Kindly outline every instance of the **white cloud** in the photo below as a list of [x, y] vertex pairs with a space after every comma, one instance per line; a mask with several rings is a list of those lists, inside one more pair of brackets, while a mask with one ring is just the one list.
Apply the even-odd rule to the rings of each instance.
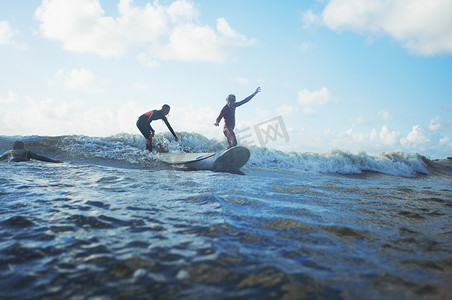
[[175, 23], [191, 22], [192, 20], [197, 18], [199, 15], [199, 13], [194, 6], [195, 5], [191, 2], [182, 0], [183, 1], [176, 1], [171, 4], [168, 8], [168, 14], [172, 22]]
[[416, 125], [412, 127], [412, 131], [408, 134], [406, 138], [402, 138], [401, 140], [401, 144], [408, 148], [424, 150], [426, 145], [426, 144], [430, 142], [430, 139], [425, 135], [424, 130], [418, 125]]
[[428, 128], [428, 129], [432, 131], [436, 131], [440, 130], [442, 126], [440, 122], [440, 118], [437, 116], [435, 119], [431, 120], [429, 125]]
[[0, 104], [7, 104], [16, 103], [18, 98], [17, 94], [11, 91], [8, 91], [8, 94], [6, 98], [0, 97]]
[[257, 107], [254, 111], [255, 115], [259, 117], [260, 118], [269, 118], [271, 116], [273, 112], [266, 109], [258, 108]]
[[92, 72], [86, 69], [82, 68], [78, 70], [74, 69], [68, 72], [65, 85], [70, 88], [75, 89], [85, 90], [90, 88], [94, 80], [94, 76]]
[[226, 57], [225, 50], [218, 41], [218, 37], [213, 29], [207, 26], [199, 26], [192, 24], [185, 24], [174, 28], [169, 38], [169, 42], [163, 45], [157, 44], [152, 45], [150, 53], [154, 57], [165, 60], [196, 61], [203, 61], [214, 62], [223, 61]]
[[294, 107], [290, 105], [282, 104], [284, 105], [280, 106], [276, 109], [276, 113], [279, 115], [286, 117], [288, 117], [292, 115], [296, 112], [298, 111], [298, 107]]
[[251, 45], [255, 44], [256, 40], [253, 39], [249, 40], [243, 35], [234, 30], [224, 18], [218, 18], [217, 21], [216, 27], [219, 33], [220, 33], [221, 39], [225, 46], [229, 43], [231, 43], [235, 45]]
[[59, 70], [55, 77], [55, 82], [62, 81], [64, 86], [70, 89], [85, 91], [92, 92], [101, 92], [102, 90], [101, 85], [94, 75], [90, 70], [83, 68], [78, 69], [73, 69], [68, 71], [64, 70]]
[[147, 87], [149, 87], [147, 83], [140, 82], [136, 82], [132, 84], [131, 87], [134, 90], [145, 90], [149, 88]]
[[[116, 134], [119, 132], [137, 132], [134, 120], [143, 112], [143, 109], [138, 108], [134, 102], [129, 102], [119, 107], [113, 108], [107, 108], [103, 106], [94, 106], [92, 102], [79, 100], [59, 101], [53, 98], [48, 98], [41, 101], [37, 101], [29, 98], [21, 99], [27, 105], [23, 105], [19, 108], [12, 107], [8, 112], [0, 112], [0, 132], [6, 132], [10, 135], [31, 135], [35, 134], [42, 135], [54, 135], [83, 134], [93, 136], [102, 136]], [[31, 124], [28, 119], [29, 115], [33, 115], [33, 121]], [[85, 109], [89, 106], [89, 110]]]
[[320, 15], [315, 15], [310, 9], [303, 14], [304, 27], [321, 23], [333, 31], [349, 31], [370, 36], [374, 36], [382, 34], [387, 34], [411, 51], [424, 55], [433, 55], [439, 53], [452, 53], [452, 1], [448, 0], [399, 0], [387, 1], [371, 0], [367, 1], [351, 0], [330, 0]]
[[150, 52], [154, 57], [165, 60], [197, 61], [218, 62], [224, 61], [228, 56], [227, 50], [234, 46], [253, 45], [253, 40], [248, 41], [244, 36], [234, 31], [229, 25], [225, 19], [221, 18], [217, 20], [217, 31], [208, 26], [201, 26], [190, 23], [185, 24], [174, 27], [169, 37], [169, 43], [162, 45], [155, 42], [151, 47]]
[[308, 9], [301, 14], [302, 24], [303, 22], [303, 28], [306, 29], [310, 28], [312, 26], [318, 26], [322, 25], [322, 17], [316, 14], [310, 9]]
[[447, 131], [452, 129], [452, 120], [443, 121], [438, 115], [437, 117], [430, 121], [428, 128], [429, 130], [434, 131]]
[[384, 151], [390, 149], [390, 151], [394, 151], [399, 145], [400, 137], [400, 133], [396, 131], [390, 131], [388, 127], [385, 124], [380, 130], [372, 129], [370, 133], [363, 132], [357, 132], [352, 129], [348, 129], [347, 131], [338, 134], [333, 138], [337, 145], [347, 145], [347, 148], [354, 148], [354, 150], [379, 151]]
[[439, 145], [442, 146], [447, 146], [452, 147], [452, 142], [449, 137], [445, 136], [446, 137], [442, 137], [439, 142]]
[[104, 16], [104, 12], [98, 0], [43, 0], [41, 6], [37, 9], [35, 14], [37, 19], [41, 22], [40, 31], [42, 36], [48, 39], [62, 41], [64, 49], [81, 53], [95, 53], [102, 56], [119, 56], [124, 55], [127, 49], [127, 45], [121, 38], [122, 29], [119, 22], [113, 18]]
[[394, 118], [391, 114], [386, 111], [382, 110], [383, 111], [379, 111], [375, 117], [366, 118], [361, 116], [353, 119], [352, 118], [351, 122], [353, 126], [360, 125], [364, 126], [367, 125], [383, 121], [390, 121]]
[[[37, 103], [32, 99], [22, 100], [20, 101], [28, 103], [21, 109], [13, 109], [1, 116], [0, 128], [2, 132], [7, 132], [11, 135], [20, 134], [40, 134], [43, 132], [50, 134], [57, 134], [57, 131], [63, 127], [61, 123], [67, 123], [63, 120], [66, 114], [64, 113], [68, 111], [67, 107], [67, 103], [63, 103], [56, 105], [52, 98], [47, 99]], [[34, 121], [32, 125], [26, 119], [26, 114], [32, 114]]]
[[303, 43], [297, 47], [300, 51], [300, 52], [305, 53], [311, 51], [313, 48], [314, 50], [315, 44], [307, 42], [305, 42]]
[[[222, 126], [216, 127], [213, 125], [215, 120], [219, 113], [219, 111], [215, 111], [210, 107], [195, 107], [190, 104], [189, 105], [183, 106], [172, 107], [168, 119], [171, 124], [173, 128], [176, 132], [193, 132], [200, 133], [208, 137], [222, 137]], [[163, 125], [162, 130], [167, 131], [166, 126]]]
[[324, 87], [319, 90], [313, 91], [312, 92], [306, 89], [301, 90], [298, 94], [298, 103], [304, 107], [304, 113], [313, 115], [314, 111], [313, 107], [318, 106], [323, 106], [329, 103], [336, 102], [338, 101], [333, 97], [331, 95], [327, 88]]
[[147, 67], [159, 67], [161, 64], [151, 55], [147, 53], [141, 53], [137, 56], [137, 60], [143, 65]]
[[[134, 101], [127, 101], [119, 106], [106, 106], [89, 99], [76, 99], [64, 101], [56, 98], [47, 98], [42, 101], [15, 95], [18, 103], [11, 105], [9, 110], [0, 111], [0, 131], [9, 135], [59, 135], [80, 134], [92, 136], [105, 136], [124, 133], [140, 134], [135, 123], [138, 117], [149, 109], [160, 108], [161, 104], [150, 108], [141, 106]], [[209, 137], [223, 137], [222, 127], [215, 127], [213, 124], [219, 112], [209, 107], [195, 107], [191, 105], [172, 107], [168, 120], [176, 132], [196, 132]], [[165, 133], [169, 131], [163, 122], [157, 121], [151, 124], [158, 133]], [[33, 123], [29, 119], [29, 115], [33, 115]]]
[[136, 48], [140, 53], [145, 51], [148, 55], [140, 54], [137, 60], [148, 66], [157, 66], [156, 59], [171, 60], [221, 62], [228, 58], [228, 50], [236, 46], [250, 45], [254, 42], [232, 29], [226, 20], [222, 18], [217, 19], [216, 29], [206, 25], [199, 25], [197, 19], [199, 12], [191, 1], [183, 0], [177, 0], [168, 6], [161, 5], [156, 1], [152, 3], [148, 3], [143, 7], [133, 6], [133, 0], [121, 0], [118, 5], [119, 16], [115, 18], [106, 16], [98, 0], [43, 0], [41, 5], [36, 11], [35, 16], [41, 22], [40, 29], [41, 35], [46, 38], [62, 42], [66, 50], [82, 53], [92, 53], [108, 57], [120, 57]]
[[353, 126], [360, 125], [367, 125], [369, 122], [369, 120], [364, 117], [360, 116], [361, 117], [357, 117], [351, 120], [351, 122]]
[[380, 130], [372, 129], [371, 131], [359, 132], [351, 128], [345, 131], [340, 132], [329, 129], [325, 130], [309, 129], [304, 128], [299, 130], [292, 131], [290, 134], [291, 140], [290, 144], [295, 144], [295, 147], [304, 151], [324, 152], [333, 149], [339, 149], [352, 152], [363, 151], [370, 153], [390, 152], [401, 151], [402, 147], [400, 143], [400, 132], [390, 130], [387, 126], [382, 126]]
[[390, 131], [386, 125], [383, 125], [379, 133], [374, 128], [370, 136], [372, 142], [375, 142], [380, 143], [384, 145], [395, 146], [399, 143], [400, 139], [400, 133], [396, 131]]
[[14, 45], [15, 43], [13, 39], [14, 32], [12, 30], [8, 22], [6, 21], [0, 21], [0, 45], [4, 44], [9, 45]]
[[[170, 31], [170, 19], [176, 19], [178, 14], [175, 12], [171, 12], [171, 7], [167, 9], [155, 2], [153, 4], [147, 3], [144, 8], [133, 6], [133, 0], [121, 0], [118, 6], [120, 17], [115, 20], [118, 27], [121, 31], [121, 37], [124, 43], [139, 44], [153, 41], [169, 33]], [[186, 10], [186, 14], [188, 15], [192, 14], [193, 8], [187, 7]], [[176, 3], [184, 2], [186, 1], [176, 1], [172, 6], [176, 5]]]
[[383, 111], [379, 111], [377, 115], [377, 119], [383, 121], [389, 121], [393, 119], [393, 117], [389, 112], [382, 110]]
[[323, 130], [312, 128], [303, 128], [290, 131], [290, 143], [284, 146], [285, 150], [291, 150], [307, 152], [324, 152], [333, 149], [338, 149], [346, 151], [355, 152], [364, 151], [368, 153], [395, 152], [403, 151], [404, 152], [416, 152], [421, 154], [440, 158], [441, 157], [450, 156], [450, 149], [452, 149], [452, 141], [447, 135], [437, 139], [429, 136], [424, 133], [421, 127], [417, 126], [413, 126], [409, 133], [405, 134], [391, 129], [387, 126], [383, 126], [379, 129], [373, 129], [369, 131], [358, 131], [351, 128], [345, 131]]
[[234, 81], [242, 85], [248, 85], [250, 82], [250, 80], [246, 78], [238, 76], [238, 77], [235, 78]]

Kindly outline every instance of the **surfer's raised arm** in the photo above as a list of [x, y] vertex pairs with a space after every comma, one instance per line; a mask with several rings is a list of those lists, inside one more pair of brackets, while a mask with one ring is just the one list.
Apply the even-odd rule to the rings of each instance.
[[[227, 116], [228, 115], [228, 111], [230, 107], [235, 108], [244, 104], [250, 101], [257, 93], [261, 92], [261, 88], [259, 87], [258, 87], [253, 94], [252, 94], [246, 98], [239, 102], [235, 102], [236, 100], [235, 95], [231, 94], [226, 98], [227, 103], [228, 104], [224, 106], [216, 120], [214, 124], [215, 126], [219, 126], [219, 124], [222, 118]], [[225, 117], [225, 121], [226, 123], [226, 119]], [[234, 118], [235, 120], [235, 115]]]
[[236, 103], [235, 106], [237, 107], [242, 105], [248, 102], [256, 95], [262, 90], [260, 89], [262, 88], [258, 87], [253, 94], [252, 94], [246, 98], [241, 101]]

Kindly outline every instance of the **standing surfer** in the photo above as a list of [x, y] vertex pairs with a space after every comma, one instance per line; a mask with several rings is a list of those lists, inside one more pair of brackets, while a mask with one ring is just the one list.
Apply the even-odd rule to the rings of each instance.
[[235, 124], [235, 109], [240, 106], [250, 101], [255, 95], [261, 91], [261, 87], [258, 87], [255, 92], [246, 98], [239, 102], [236, 102], [236, 98], [235, 95], [231, 94], [226, 98], [227, 104], [224, 106], [214, 124], [215, 126], [219, 126], [221, 119], [224, 118], [224, 127], [223, 132], [227, 139], [228, 143], [228, 149], [237, 145], [236, 137], [234, 132]]
[[152, 139], [155, 134], [155, 130], [151, 127], [150, 123], [155, 120], [159, 119], [163, 120], [166, 125], [170, 131], [173, 135], [176, 142], [178, 141], [178, 138], [174, 131], [170, 125], [166, 117], [170, 111], [170, 106], [166, 104], [163, 105], [161, 110], [154, 110], [147, 112], [139, 117], [136, 123], [137, 127], [146, 139], [146, 149], [151, 152], [152, 150]]

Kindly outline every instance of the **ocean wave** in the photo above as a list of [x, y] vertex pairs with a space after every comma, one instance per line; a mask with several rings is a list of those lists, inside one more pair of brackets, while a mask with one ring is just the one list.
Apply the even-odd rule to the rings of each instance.
[[[435, 163], [421, 155], [399, 152], [390, 152], [371, 155], [365, 152], [352, 153], [340, 150], [331, 150], [323, 153], [299, 152], [285, 152], [266, 148], [250, 147], [251, 157], [246, 167], [253, 168], [288, 169], [310, 172], [349, 174], [360, 174], [364, 172], [376, 172], [394, 176], [413, 177], [419, 174], [432, 174], [438, 167]], [[40, 154], [67, 161], [76, 161], [101, 162], [115, 166], [121, 164], [133, 167], [154, 166], [159, 163], [157, 155], [148, 153], [145, 149], [145, 140], [141, 135], [124, 133], [106, 137], [94, 137], [79, 135], [53, 137], [39, 136], [14, 137], [8, 136], [0, 136], [0, 150], [9, 150], [14, 140], [19, 139], [24, 140], [28, 148]], [[158, 152], [172, 152], [181, 153], [216, 152], [218, 156], [226, 147], [226, 143], [194, 133], [184, 133], [178, 133], [179, 142], [175, 142], [170, 133], [158, 134], [154, 139], [154, 149]]]
[[426, 158], [418, 154], [411, 154], [399, 152], [387, 153], [382, 153], [374, 155], [370, 155], [365, 152], [354, 153], [338, 150], [331, 150], [324, 153], [286, 153], [278, 151], [259, 148], [252, 149], [252, 157], [249, 163], [259, 166], [278, 166], [286, 169], [289, 168], [307, 171], [322, 173], [359, 174], [366, 172], [376, 172], [394, 176], [409, 177], [413, 177], [420, 173], [423, 174], [431, 174], [427, 166], [424, 161]]

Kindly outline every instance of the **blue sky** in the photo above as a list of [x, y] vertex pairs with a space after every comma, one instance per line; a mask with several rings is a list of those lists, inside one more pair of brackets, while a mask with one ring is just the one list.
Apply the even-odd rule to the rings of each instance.
[[[221, 128], [212, 125], [225, 102], [226, 95], [233, 93], [240, 100], [249, 95], [259, 86], [263, 89], [251, 102], [237, 109], [237, 131], [253, 128], [247, 142], [256, 141], [255, 124], [266, 124], [278, 117], [284, 123], [289, 140], [275, 137], [264, 146], [287, 151], [321, 152], [337, 149], [353, 152], [362, 151], [373, 153], [401, 151], [422, 154], [432, 158], [452, 157], [452, 0], [368, 1], [344, 0], [316, 1], [246, 1], [188, 0], [166, 1], [47, 0], [39, 1], [0, 1], [0, 135], [73, 135], [105, 136], [123, 133], [139, 134], [134, 124], [139, 115], [167, 103], [172, 107], [169, 119], [176, 132], [195, 132], [220, 140], [224, 139]], [[166, 127], [158, 122], [154, 127], [160, 132], [167, 132]]]

